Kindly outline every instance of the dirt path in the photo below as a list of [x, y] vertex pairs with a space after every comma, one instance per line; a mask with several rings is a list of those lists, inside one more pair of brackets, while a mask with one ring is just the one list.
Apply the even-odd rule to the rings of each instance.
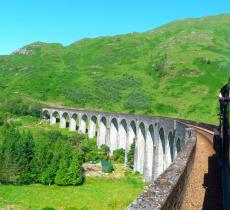
[[187, 190], [182, 208], [182, 210], [210, 210], [208, 209], [215, 210], [222, 210], [222, 202], [221, 177], [220, 171], [214, 151], [211, 145], [206, 138], [202, 135], [198, 133], [196, 151], [193, 169], [189, 179]]

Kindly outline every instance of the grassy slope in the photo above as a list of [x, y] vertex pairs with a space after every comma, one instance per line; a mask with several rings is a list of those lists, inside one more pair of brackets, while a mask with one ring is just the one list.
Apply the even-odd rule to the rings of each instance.
[[62, 187], [54, 185], [52, 186], [46, 186], [38, 184], [34, 185], [21, 186], [5, 185], [0, 186], [0, 209], [5, 209], [10, 206], [14, 209], [25, 210], [41, 210], [46, 207], [49, 207], [57, 210], [60, 209], [69, 209], [73, 210], [77, 209], [92, 210], [100, 210], [125, 209], [129, 204], [137, 195], [143, 191], [143, 187], [144, 185], [140, 177], [135, 177], [133, 174], [133, 177], [126, 177], [120, 178], [116, 180], [108, 178], [88, 178], [84, 185], [75, 187]]
[[[131, 112], [158, 115], [164, 115], [216, 123], [217, 103], [216, 97], [219, 89], [226, 80], [230, 73], [230, 14], [198, 19], [189, 19], [176, 21], [149, 32], [97, 38], [93, 39], [85, 39], [66, 47], [57, 44], [35, 43], [25, 47], [32, 55], [17, 54], [8, 56], [0, 56], [0, 93], [5, 96], [13, 95], [21, 95], [27, 99], [40, 100], [53, 105], [53, 104], [118, 112]], [[132, 102], [135, 100], [139, 101], [135, 108], [127, 109], [127, 100]]]

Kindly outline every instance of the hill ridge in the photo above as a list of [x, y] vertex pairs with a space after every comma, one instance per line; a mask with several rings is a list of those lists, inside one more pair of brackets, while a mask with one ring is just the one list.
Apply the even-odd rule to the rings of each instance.
[[230, 14], [191, 20], [175, 21], [158, 28], [153, 31], [140, 33], [131, 33], [122, 35], [108, 36], [92, 39], [84, 39], [66, 46], [56, 43], [46, 43], [36, 42], [26, 46], [26, 50], [6, 56], [0, 56], [0, 99], [4, 100], [16, 97], [21, 97], [18, 93], [29, 96], [37, 100], [79, 108], [100, 109], [106, 111], [128, 112], [140, 114], [162, 115], [166, 116], [217, 123], [218, 102], [216, 97], [221, 86], [226, 82], [226, 78], [230, 75], [230, 55], [229, 51], [230, 45], [229, 39], [230, 35]]

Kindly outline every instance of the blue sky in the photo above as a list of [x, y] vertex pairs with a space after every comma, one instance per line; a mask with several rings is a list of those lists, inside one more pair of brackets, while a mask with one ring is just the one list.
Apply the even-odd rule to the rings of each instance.
[[199, 17], [224, 13], [230, 13], [230, 0], [163, 0], [159, 1], [151, 0], [0, 0], [0, 54], [8, 54], [16, 49], [33, 42], [37, 41], [62, 43], [64, 46], [86, 37], [93, 37], [109, 35], [122, 34], [130, 32], [141, 32], [149, 30], [176, 19], [195, 17]]

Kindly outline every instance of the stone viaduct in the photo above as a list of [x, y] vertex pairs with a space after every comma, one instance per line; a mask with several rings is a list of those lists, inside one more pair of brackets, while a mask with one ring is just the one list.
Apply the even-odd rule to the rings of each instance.
[[127, 160], [127, 155], [133, 142], [135, 142], [134, 171], [137, 171], [143, 174], [143, 178], [148, 181], [154, 181], [159, 175], [163, 173], [174, 160], [179, 152], [184, 148], [191, 134], [191, 129], [189, 128], [183, 123], [173, 119], [160, 117], [153, 117], [137, 115], [92, 111], [72, 109], [54, 108], [42, 108], [42, 116], [49, 118], [52, 125], [60, 122], [60, 128], [69, 128], [70, 131], [77, 131], [83, 134], [87, 134], [89, 138], [97, 138], [97, 146], [105, 145], [109, 146], [111, 153], [118, 148], [123, 148], [125, 151], [125, 160]]

